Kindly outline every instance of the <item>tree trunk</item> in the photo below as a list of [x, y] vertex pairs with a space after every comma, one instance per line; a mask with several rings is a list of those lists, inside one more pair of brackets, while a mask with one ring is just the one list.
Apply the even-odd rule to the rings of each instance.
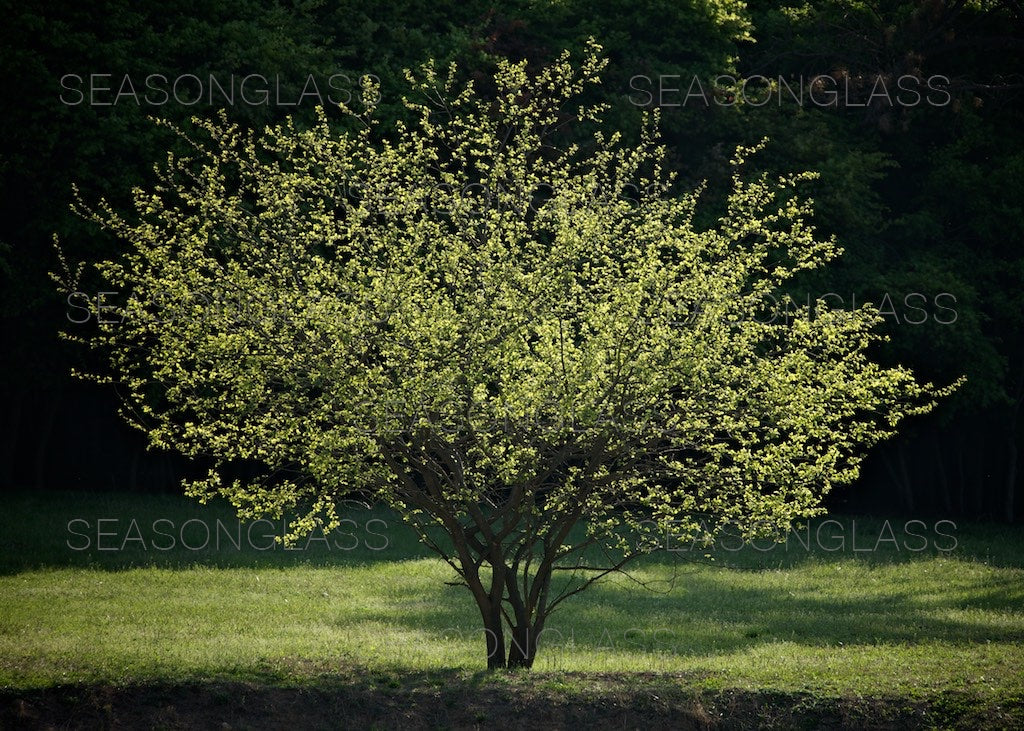
[[975, 437], [973, 440], [976, 448], [973, 452], [973, 464], [971, 472], [972, 478], [972, 492], [974, 496], [974, 513], [976, 517], [981, 518], [986, 516], [988, 512], [989, 499], [985, 471], [990, 456], [988, 446], [988, 441]]
[[1019, 417], [1024, 399], [1024, 365], [1022, 365], [1017, 382], [1014, 395], [1015, 401], [1012, 408], [1008, 431], [1008, 459], [1004, 498], [1004, 514], [1006, 521], [1012, 523], [1015, 518], [1016, 507], [1015, 500], [1018, 456], [1017, 439], [1017, 426]]
[[896, 486], [900, 496], [902, 508], [911, 513], [914, 509], [914, 501], [913, 492], [908, 473], [904, 453], [903, 445], [899, 445], [894, 448], [897, 463], [896, 467], [888, 454], [883, 454], [882, 461], [893, 482]]
[[9, 393], [10, 400], [6, 402], [6, 428], [0, 441], [0, 488], [9, 488], [14, 486], [15, 478], [14, 463], [19, 445], [19, 438], [22, 422], [23, 389], [16, 389]]
[[1011, 433], [1008, 443], [1008, 455], [1007, 472], [1004, 499], [1004, 516], [1006, 521], [1010, 523], [1014, 522], [1016, 509], [1015, 500], [1017, 473], [1018, 452], [1016, 442], [1016, 435]]
[[956, 441], [957, 471], [957, 507], [958, 513], [962, 515], [966, 513], [968, 509], [966, 504], [965, 495], [965, 486], [966, 478], [964, 466], [964, 452], [966, 448], [965, 440], [961, 434], [958, 434]]
[[137, 445], [133, 450], [131, 442], [128, 442], [127, 447], [132, 450], [132, 455], [128, 474], [127, 487], [131, 492], [136, 493], [139, 491], [139, 483], [138, 479], [140, 462], [143, 456], [143, 448]]
[[932, 434], [932, 441], [934, 452], [936, 475], [936, 482], [939, 489], [939, 495], [942, 508], [947, 516], [952, 514], [953, 510], [950, 486], [945, 461], [945, 452], [941, 443], [941, 437], [937, 434]]
[[50, 440], [56, 415], [58, 410], [60, 393], [55, 388], [45, 399], [40, 419], [34, 458], [34, 483], [37, 491], [52, 486], [47, 483], [47, 479], [51, 473], [51, 465], [48, 459]]
[[914, 486], [908, 470], [905, 450], [901, 447], [898, 451], [898, 463], [905, 492], [905, 500], [906, 508], [910, 513], [915, 510], [915, 502]]
[[531, 668], [535, 659], [537, 650], [537, 642], [539, 630], [537, 625], [532, 625], [528, 624], [518, 626], [513, 629], [509, 651], [508, 668]]
[[487, 655], [487, 664], [488, 670], [502, 669], [506, 667], [506, 659], [502, 618], [499, 610], [484, 613], [484, 630]]

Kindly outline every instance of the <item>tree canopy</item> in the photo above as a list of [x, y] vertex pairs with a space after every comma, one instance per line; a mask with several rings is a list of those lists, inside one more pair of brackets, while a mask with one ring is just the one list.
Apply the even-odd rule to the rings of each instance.
[[[906, 367], [882, 367], [870, 358], [880, 319], [877, 309], [793, 305], [795, 317], [775, 318], [767, 304], [796, 275], [820, 267], [841, 253], [836, 241], [814, 231], [811, 203], [797, 191], [810, 174], [749, 176], [743, 163], [757, 147], [737, 150], [725, 213], [709, 228], [694, 224], [702, 190], [678, 196], [653, 113], [633, 146], [600, 128], [603, 106], [582, 101], [606, 64], [593, 44], [577, 67], [567, 53], [533, 74], [524, 62], [499, 62], [492, 96], [458, 81], [456, 70], [427, 64], [410, 76], [409, 118], [385, 137], [374, 120], [371, 87], [361, 108], [345, 108], [357, 126], [339, 130], [322, 112], [312, 126], [286, 122], [258, 133], [221, 119], [194, 122], [201, 134], [183, 133], [192, 154], [168, 157], [157, 185], [133, 190], [134, 211], [122, 214], [106, 203], [80, 210], [127, 245], [127, 254], [98, 267], [110, 287], [131, 294], [92, 340], [113, 366], [108, 378], [124, 385], [127, 415], [154, 445], [216, 460], [208, 478], [188, 485], [194, 497], [225, 495], [245, 517], [301, 510], [296, 531], [337, 525], [336, 503], [360, 491], [400, 511], [467, 586], [482, 614], [489, 667], [531, 666], [547, 616], [565, 599], [673, 535], [706, 536], [729, 524], [748, 537], [786, 531], [793, 522], [818, 514], [830, 488], [853, 479], [867, 450], [952, 389], [920, 384]], [[267, 467], [262, 481], [221, 479], [225, 470], [242, 461]], [[595, 131], [586, 140], [560, 134], [564, 127], [587, 123]]]

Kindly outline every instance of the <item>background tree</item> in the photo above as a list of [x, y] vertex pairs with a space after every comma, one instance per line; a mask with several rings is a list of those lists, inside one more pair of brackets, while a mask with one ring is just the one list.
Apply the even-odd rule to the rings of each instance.
[[[0, 138], [0, 370], [0, 487], [154, 490], [173, 488], [187, 465], [164, 454], [143, 455], [143, 441], [117, 421], [115, 394], [69, 380], [70, 365], [81, 366], [82, 353], [64, 347], [55, 335], [68, 318], [95, 320], [98, 281], [86, 278], [79, 284], [93, 302], [89, 310], [69, 308], [54, 292], [46, 274], [55, 266], [49, 237], [59, 231], [71, 257], [94, 259], [117, 255], [119, 242], [97, 233], [69, 212], [73, 181], [90, 198], [107, 193], [117, 205], [128, 205], [131, 186], [153, 184], [152, 164], [176, 139], [148, 121], [154, 115], [187, 129], [191, 116], [225, 108], [231, 120], [251, 127], [280, 122], [289, 114], [304, 121], [314, 119], [315, 97], [296, 103], [311, 76], [322, 94], [341, 99], [357, 94], [360, 74], [373, 73], [381, 79], [382, 118], [398, 114], [401, 70], [431, 56], [446, 60], [465, 52], [472, 25], [484, 11], [472, 3], [459, 4], [457, 13], [430, 3], [390, 3], [369, 8], [355, 1], [282, 3], [277, 0], [235, 0], [214, 4], [184, 0], [102, 0], [86, 5], [65, 0], [27, 4], [0, 0], [0, 72], [7, 81], [8, 102], [1, 111], [5, 132]], [[237, 91], [242, 79], [252, 73], [267, 80], [249, 84], [248, 104]], [[232, 104], [211, 90], [211, 77], [226, 90], [235, 89]], [[174, 83], [183, 79], [176, 97]]]
[[[451, 7], [415, 0], [368, 6], [349, 0], [329, 3], [240, 0], [217, 4], [110, 0], [87, 4], [58, 1], [32, 6], [0, 0], [7, 20], [0, 29], [0, 67], [9, 83], [0, 148], [0, 394], [0, 489], [175, 490], [180, 476], [204, 469], [165, 453], [143, 453], [144, 440], [118, 422], [114, 390], [68, 380], [69, 367], [83, 356], [54, 338], [70, 312], [45, 275], [54, 265], [50, 232], [59, 231], [71, 257], [92, 259], [118, 257], [122, 244], [67, 214], [73, 179], [89, 201], [106, 192], [120, 209], [132, 184], [154, 185], [151, 164], [174, 140], [144, 118], [153, 113], [187, 129], [191, 114], [213, 114], [212, 104], [141, 106], [124, 97], [117, 105], [65, 104], [77, 97], [60, 85], [65, 74], [104, 74], [141, 80], [149, 73], [227, 78], [253, 73], [280, 79], [285, 102], [297, 96], [306, 78], [373, 73], [381, 79], [381, 133], [392, 134], [394, 119], [412, 119], [400, 103], [401, 71], [429, 57], [457, 61], [492, 96], [491, 71], [501, 58], [527, 58], [537, 68], [567, 48], [579, 52], [590, 34], [600, 39], [612, 61], [601, 86], [589, 88], [590, 100], [611, 103], [603, 122], [635, 144], [646, 89], [657, 95], [663, 74], [666, 104], [678, 105], [695, 75], [709, 90], [719, 74], [807, 79], [823, 73], [850, 87], [850, 101], [862, 103], [880, 77], [890, 87], [899, 73], [950, 78], [949, 105], [888, 106], [877, 98], [869, 107], [765, 104], [665, 106], [660, 128], [681, 191], [707, 180], [708, 201], [724, 200], [731, 185], [730, 150], [769, 137], [772, 143], [747, 165], [774, 175], [811, 168], [821, 174], [804, 189], [816, 200], [818, 230], [843, 242], [845, 252], [831, 266], [803, 274], [789, 288], [799, 301], [831, 291], [850, 301], [893, 302], [881, 326], [890, 339], [877, 353], [884, 363], [904, 363], [927, 380], [945, 382], [964, 372], [969, 380], [956, 396], [872, 453], [855, 485], [832, 492], [827, 505], [845, 511], [1020, 519], [1022, 450], [1022, 265], [1017, 232], [1021, 197], [1023, 15], [1017, 2], [966, 0], [775, 2], [767, 0], [625, 4], [619, 0], [584, 3], [464, 2]], [[228, 118], [245, 126], [313, 119], [313, 104], [228, 107]], [[925, 323], [914, 324], [902, 298], [918, 291], [927, 297]], [[713, 226], [722, 209], [706, 204], [697, 210], [696, 226]], [[956, 296], [952, 324], [934, 300], [942, 292]], [[81, 287], [94, 296], [102, 282], [85, 278]], [[347, 123], [331, 109], [334, 125]]]
[[[841, 104], [831, 109], [770, 105], [760, 110], [742, 110], [750, 133], [771, 135], [773, 169], [809, 168], [822, 172], [813, 192], [822, 215], [817, 219], [823, 231], [837, 234], [847, 250], [841, 260], [804, 289], [875, 302], [886, 292], [891, 298], [883, 329], [891, 337], [879, 355], [883, 362], [903, 362], [927, 379], [943, 382], [965, 373], [966, 385], [934, 413], [876, 451], [865, 470], [857, 508], [897, 510], [914, 514], [972, 515], [1013, 521], [1020, 513], [1020, 412], [1024, 399], [1024, 343], [1021, 339], [1024, 283], [1020, 246], [1022, 105], [1024, 82], [1020, 72], [1024, 42], [1024, 18], [1019, 3], [966, 0], [902, 0], [890, 3], [830, 0], [818, 3], [749, 2], [758, 43], [742, 53], [741, 73], [807, 79], [819, 74], [833, 78], [845, 94]], [[932, 95], [934, 104], [889, 104], [880, 97], [861, 107], [879, 80], [892, 90], [900, 76], [938, 80], [950, 97]], [[908, 294], [927, 306], [924, 319], [903, 304]], [[952, 313], [935, 308], [935, 297], [955, 298]]]
[[[907, 369], [878, 367], [866, 355], [879, 314], [872, 309], [801, 308], [793, 319], [765, 318], [765, 301], [796, 273], [817, 267], [839, 253], [833, 240], [817, 238], [794, 188], [806, 175], [743, 182], [738, 156], [726, 212], [711, 230], [693, 226], [698, 195], [669, 196], [673, 180], [650, 124], [632, 148], [597, 130], [589, 144], [559, 146], [554, 131], [573, 122], [598, 121], [601, 109], [578, 102], [603, 66], [592, 47], [578, 70], [563, 56], [533, 77], [524, 63], [499, 63], [493, 102], [427, 64], [414, 83], [413, 124], [399, 122], [394, 141], [381, 141], [369, 107], [352, 113], [364, 125], [360, 132], [334, 132], [324, 115], [308, 130], [289, 122], [257, 135], [225, 120], [195, 123], [206, 132], [189, 157], [171, 157], [158, 187], [134, 190], [134, 214], [125, 218], [105, 203], [85, 213], [128, 245], [127, 257], [99, 267], [110, 287], [132, 292], [119, 324], [106, 324], [97, 342], [129, 396], [125, 412], [156, 446], [216, 458], [217, 467], [187, 490], [202, 499], [224, 494], [247, 517], [301, 510], [297, 531], [337, 526], [337, 501], [359, 490], [384, 501], [404, 516], [472, 592], [486, 630], [488, 667], [531, 666], [547, 617], [566, 599], [656, 546], [668, 528], [676, 536], [710, 535], [729, 524], [748, 537], [785, 531], [794, 521], [817, 514], [830, 487], [854, 479], [865, 450], [890, 434], [905, 415], [927, 411], [941, 391], [917, 383]], [[222, 481], [222, 471], [241, 460], [268, 466], [264, 482]]]

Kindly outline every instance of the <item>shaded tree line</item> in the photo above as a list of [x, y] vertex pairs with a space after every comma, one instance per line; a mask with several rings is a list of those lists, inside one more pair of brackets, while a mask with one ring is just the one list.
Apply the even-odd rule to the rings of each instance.
[[[399, 96], [403, 70], [429, 57], [477, 70], [476, 81], [484, 85], [497, 58], [524, 58], [541, 65], [566, 47], [581, 53], [587, 37], [596, 37], [611, 60], [599, 94], [613, 107], [605, 118], [630, 135], [640, 114], [661, 101], [662, 127], [683, 189], [707, 179], [711, 198], [728, 187], [728, 156], [735, 144], [772, 140], [756, 163], [774, 172], [820, 170], [814, 189], [819, 229], [836, 235], [846, 251], [839, 261], [789, 292], [799, 303], [831, 292], [831, 306], [890, 298], [884, 361], [909, 365], [925, 379], [947, 384], [963, 373], [968, 381], [953, 398], [872, 455], [858, 484], [833, 496], [837, 507], [1013, 519], [1022, 513], [1022, 404], [1024, 400], [1024, 216], [1022, 10], [1016, 2], [913, 0], [897, 2], [653, 2], [640, 7], [618, 0], [549, 4], [469, 1], [445, 8], [418, 0], [367, 7], [355, 2], [133, 2], [110, 0], [85, 6], [55, 1], [37, 9], [4, 1], [0, 62], [6, 83], [0, 151], [2, 226], [0, 230], [0, 425], [0, 485], [7, 488], [172, 489], [191, 465], [170, 454], [142, 453], [143, 439], [119, 425], [117, 391], [74, 383], [67, 374], [87, 356], [59, 341], [56, 333], [71, 316], [92, 328], [104, 305], [86, 274], [77, 310], [57, 295], [46, 273], [58, 267], [50, 239], [57, 231], [71, 260], [96, 260], [118, 250], [69, 212], [74, 181], [87, 201], [152, 180], [152, 165], [173, 140], [146, 117], [153, 114], [187, 127], [191, 114], [213, 115], [218, 104], [138, 103], [122, 84], [129, 77], [138, 96], [148, 76], [170, 80], [189, 74], [201, 82], [267, 78], [271, 104], [235, 103], [226, 110], [233, 120], [259, 127], [293, 114], [300, 122], [313, 118], [315, 96], [302, 96], [312, 76], [320, 93], [358, 94], [358, 77], [368, 73], [380, 81], [380, 117], [392, 121], [404, 115]], [[911, 104], [894, 98], [901, 80], [920, 91], [935, 77], [945, 94]], [[795, 102], [781, 82], [794, 89], [836, 90], [837, 103]], [[700, 213], [709, 224], [719, 212], [709, 205]], [[181, 86], [190, 101], [196, 81]]]

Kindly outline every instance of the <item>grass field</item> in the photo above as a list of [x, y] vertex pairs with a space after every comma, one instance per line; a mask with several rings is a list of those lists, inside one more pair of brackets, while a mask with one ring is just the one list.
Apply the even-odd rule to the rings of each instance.
[[793, 534], [786, 544], [746, 546], [725, 542], [705, 551], [666, 539], [668, 549], [637, 565], [632, 574], [654, 590], [619, 576], [571, 600], [550, 620], [533, 673], [487, 675], [477, 615], [466, 589], [444, 585], [453, 571], [431, 555], [386, 510], [353, 510], [342, 531], [287, 551], [271, 545], [281, 523], [242, 525], [224, 507], [203, 507], [178, 497], [38, 494], [9, 497], [0, 555], [0, 676], [6, 719], [14, 725], [71, 724], [185, 726], [221, 721], [235, 727], [273, 725], [274, 714], [303, 712], [309, 726], [510, 726], [522, 723], [569, 725], [600, 717], [611, 727], [822, 726], [1024, 727], [1024, 530], [997, 526], [841, 517]]

